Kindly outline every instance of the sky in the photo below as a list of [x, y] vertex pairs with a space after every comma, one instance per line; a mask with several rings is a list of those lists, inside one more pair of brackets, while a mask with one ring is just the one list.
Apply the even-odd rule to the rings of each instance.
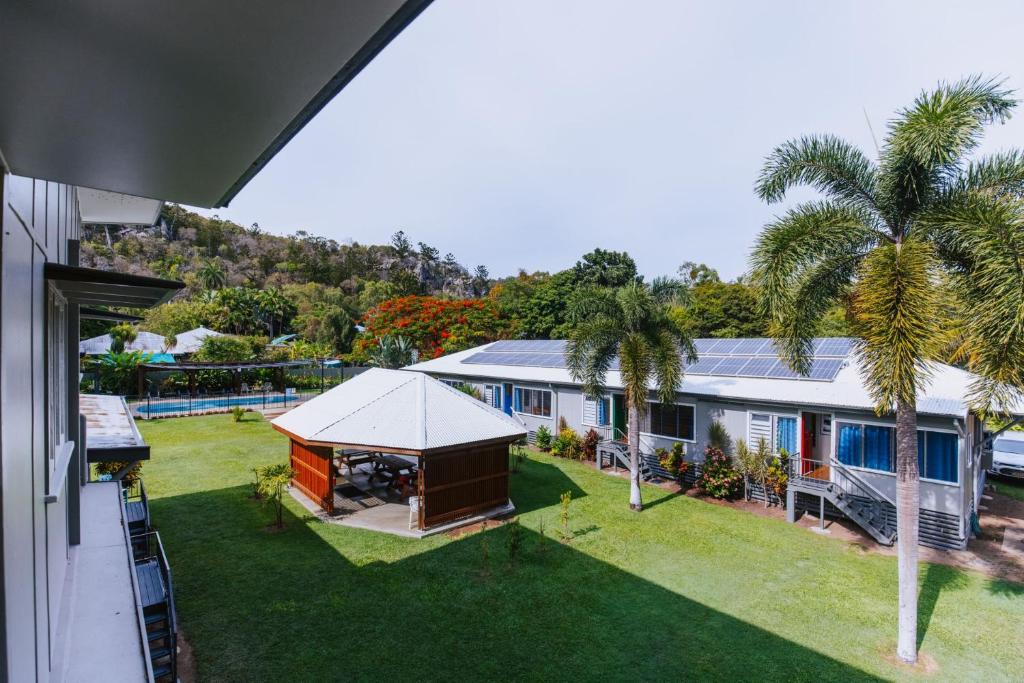
[[[436, 0], [285, 147], [227, 208], [204, 212], [282, 235], [304, 230], [343, 242], [385, 243], [396, 230], [456, 256], [465, 266], [487, 265], [492, 276], [566, 268], [595, 247], [628, 251], [646, 276], [673, 274], [683, 261], [705, 262], [729, 279], [745, 273], [751, 247], [762, 225], [811, 192], [793, 192], [784, 203], [767, 207], [752, 190], [765, 156], [778, 144], [804, 134], [833, 132], [875, 156], [872, 132], [881, 139], [888, 119], [926, 87], [975, 73], [1002, 78], [1024, 96], [1024, 3], [923, 1], [879, 2], [520, 0]], [[981, 152], [1024, 146], [1024, 107], [1017, 117], [991, 130]]]

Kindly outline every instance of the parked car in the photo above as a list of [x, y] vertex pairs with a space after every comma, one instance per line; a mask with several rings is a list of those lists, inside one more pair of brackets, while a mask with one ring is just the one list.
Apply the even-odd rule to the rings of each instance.
[[1024, 432], [1014, 431], [1007, 431], [1000, 435], [994, 440], [992, 448], [992, 472], [996, 474], [1024, 478]]

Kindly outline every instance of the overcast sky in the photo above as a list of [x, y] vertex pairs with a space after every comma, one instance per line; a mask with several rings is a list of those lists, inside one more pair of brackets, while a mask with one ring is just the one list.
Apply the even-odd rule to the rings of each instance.
[[[493, 276], [565, 268], [596, 246], [630, 252], [645, 275], [672, 274], [683, 260], [704, 261], [729, 278], [745, 272], [750, 247], [761, 226], [782, 208], [764, 206], [751, 190], [764, 156], [777, 144], [804, 133], [832, 132], [873, 151], [867, 118], [880, 136], [893, 110], [908, 104], [922, 88], [973, 73], [1005, 77], [1013, 88], [1024, 88], [1024, 2], [806, 2], [543, 0], [437, 0], [334, 100], [218, 215], [285, 235], [303, 229], [341, 241], [383, 243], [398, 228], [469, 265], [486, 264]], [[1017, 118], [991, 132], [985, 149], [1024, 146], [1024, 109]]]

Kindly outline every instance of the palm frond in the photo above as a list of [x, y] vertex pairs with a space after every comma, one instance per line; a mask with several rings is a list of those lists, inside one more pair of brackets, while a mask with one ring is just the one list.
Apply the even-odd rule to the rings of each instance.
[[641, 416], [646, 414], [648, 398], [648, 383], [653, 371], [653, 358], [648, 345], [644, 336], [635, 332], [626, 335], [619, 344], [619, 356], [620, 370], [623, 384], [626, 389], [626, 399], [629, 405]]
[[566, 354], [567, 367], [574, 380], [581, 383], [585, 394], [591, 397], [596, 397], [602, 393], [608, 371], [617, 354], [620, 337], [620, 326], [614, 317], [603, 315], [582, 322], [576, 327], [567, 345]]
[[856, 348], [863, 365], [862, 371], [879, 413], [892, 410], [899, 401], [915, 402], [918, 391], [924, 387], [929, 378], [928, 362], [938, 357], [944, 345], [944, 332], [939, 315], [942, 297], [939, 281], [939, 264], [933, 245], [923, 241], [909, 239], [899, 244], [885, 244], [871, 251], [863, 260], [855, 290], [855, 327], [859, 337]]
[[779, 202], [790, 188], [800, 185], [811, 186], [824, 194], [836, 203], [853, 205], [870, 210], [875, 208], [876, 165], [856, 147], [834, 136], [825, 135], [805, 137], [790, 141], [776, 148], [767, 158], [754, 188], [759, 197], [769, 203]]

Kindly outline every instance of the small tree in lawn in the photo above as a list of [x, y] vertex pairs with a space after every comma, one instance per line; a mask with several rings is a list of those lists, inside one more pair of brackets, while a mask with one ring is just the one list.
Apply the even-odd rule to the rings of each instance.
[[274, 505], [276, 520], [276, 528], [283, 528], [283, 490], [289, 483], [294, 474], [290, 466], [286, 464], [273, 464], [258, 469], [258, 476], [257, 487], [263, 498]]

